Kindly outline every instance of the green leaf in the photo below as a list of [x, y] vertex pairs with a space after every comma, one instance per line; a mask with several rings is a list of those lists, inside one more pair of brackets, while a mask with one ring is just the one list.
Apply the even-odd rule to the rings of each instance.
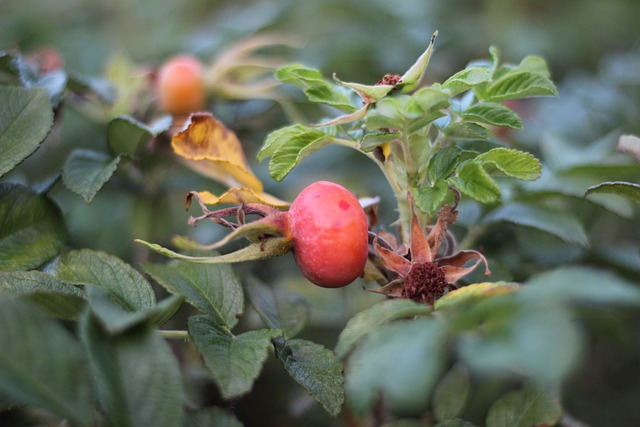
[[518, 114], [509, 108], [501, 104], [490, 102], [485, 102], [472, 105], [461, 114], [461, 116], [464, 120], [474, 122], [496, 126], [504, 126], [516, 129], [522, 129], [522, 122]]
[[347, 399], [357, 417], [369, 412], [380, 399], [393, 414], [403, 416], [415, 416], [423, 413], [426, 409], [433, 389], [442, 370], [446, 333], [446, 326], [435, 318], [421, 318], [413, 320], [397, 322], [377, 329], [366, 337], [350, 356], [346, 371], [345, 384]]
[[460, 414], [463, 409], [470, 391], [470, 375], [465, 366], [461, 364], [457, 364], [441, 379], [434, 390], [433, 401], [433, 408], [434, 414], [437, 420], [442, 421], [453, 419]]
[[294, 380], [309, 392], [320, 405], [331, 415], [335, 417], [340, 413], [344, 400], [342, 365], [331, 351], [320, 345], [309, 341], [297, 339], [286, 341], [280, 338], [273, 341], [277, 357], [282, 362], [285, 369]]
[[237, 324], [239, 318], [243, 311], [244, 301], [242, 287], [230, 265], [226, 264], [213, 265], [197, 264], [186, 262], [178, 262], [167, 265], [163, 264], [147, 264], [143, 266], [144, 271], [163, 287], [172, 294], [184, 296], [188, 302], [203, 313], [208, 315], [218, 323], [226, 326], [230, 329]]
[[88, 77], [75, 72], [70, 72], [69, 75], [68, 88], [74, 92], [85, 95], [88, 94], [93, 95], [103, 103], [111, 105], [115, 103], [118, 94], [115, 86], [110, 82], [108, 80], [96, 77]]
[[65, 319], [75, 319], [78, 315], [84, 306], [85, 301], [85, 297], [83, 292], [73, 284], [60, 280], [48, 274], [38, 271], [16, 271], [12, 272], [0, 272], [0, 297], [7, 296], [22, 296], [46, 310], [48, 314]]
[[427, 48], [410, 68], [402, 75], [398, 86], [402, 87], [402, 92], [408, 92], [414, 89], [419, 85], [428, 65], [432, 52], [435, 40], [439, 31], [435, 31], [431, 37], [429, 44]]
[[149, 126], [136, 120], [135, 118], [128, 116], [117, 116], [109, 122], [107, 130], [107, 139], [110, 149], [117, 155], [125, 155], [134, 158], [142, 145], [160, 133], [168, 130], [172, 122], [171, 116], [166, 116], [161, 118]]
[[120, 161], [120, 157], [113, 158], [103, 153], [91, 150], [83, 149], [75, 149], [69, 156], [63, 168], [62, 178], [64, 183], [67, 188], [84, 199], [86, 203], [90, 203], [101, 188], [110, 179], [117, 168]]
[[273, 152], [269, 166], [269, 171], [272, 178], [277, 181], [282, 181], [294, 167], [298, 164], [305, 158], [314, 152], [330, 143], [334, 138], [319, 130], [309, 130], [291, 137], [288, 140], [280, 142], [278, 148]]
[[443, 89], [450, 91], [452, 96], [470, 89], [478, 85], [489, 81], [491, 77], [491, 74], [489, 69], [485, 67], [475, 66], [471, 66], [454, 74], [454, 75], [448, 78], [442, 85]]
[[385, 97], [394, 87], [391, 85], [378, 84], [374, 85], [366, 85], [358, 83], [348, 82], [344, 82], [337, 78], [335, 72], [333, 75], [333, 79], [341, 85], [351, 89], [358, 93], [358, 94], [366, 104], [370, 103], [374, 103]]
[[538, 72], [520, 71], [515, 70], [507, 73], [489, 85], [483, 93], [476, 92], [480, 100], [497, 102], [500, 101], [530, 97], [551, 96], [557, 96], [558, 92], [555, 86], [548, 77]]
[[356, 314], [347, 324], [339, 336], [335, 350], [336, 356], [342, 359], [355, 347], [360, 340], [370, 333], [376, 330], [384, 324], [394, 320], [428, 315], [432, 310], [426, 306], [407, 299], [390, 299], [377, 304]]
[[494, 403], [491, 407], [487, 416], [486, 423], [487, 427], [529, 427], [535, 425], [554, 425], [562, 418], [562, 408], [558, 391], [555, 387], [537, 387], [528, 382], [522, 390], [514, 391], [506, 395]]
[[209, 407], [187, 413], [183, 427], [243, 427], [243, 424], [233, 415], [219, 407]]
[[487, 169], [490, 174], [495, 175], [494, 171], [512, 177], [523, 180], [534, 180], [539, 178], [541, 174], [541, 164], [532, 154], [514, 149], [502, 148], [495, 148], [477, 156], [471, 162], [481, 164]]
[[0, 391], [23, 403], [38, 406], [54, 413], [78, 426], [93, 426], [94, 403], [87, 362], [83, 354], [81, 346], [63, 326], [47, 317], [36, 307], [26, 302], [12, 299], [1, 299], [0, 305]]
[[399, 132], [373, 132], [365, 134], [363, 138], [360, 143], [360, 149], [365, 152], [370, 152], [375, 150], [379, 145], [399, 139], [401, 135]]
[[45, 139], [53, 125], [53, 115], [52, 106], [47, 93], [45, 89], [30, 89], [22, 87], [0, 86], [0, 97], [3, 101], [0, 107], [0, 150], [2, 154], [0, 158], [0, 178], [12, 169], [35, 151]]
[[452, 420], [448, 420], [435, 424], [434, 427], [476, 427], [473, 423], [460, 419], [450, 419]]
[[510, 203], [496, 209], [485, 216], [482, 221], [485, 224], [500, 222], [506, 222], [521, 226], [533, 228], [553, 235], [567, 242], [575, 244], [584, 247], [589, 246], [589, 240], [587, 234], [579, 220], [568, 212], [561, 212], [552, 210], [539, 206], [530, 205], [522, 203]]
[[446, 181], [442, 180], [438, 180], [433, 186], [427, 185], [423, 185], [413, 188], [411, 192], [415, 203], [419, 210], [427, 215], [431, 215], [437, 211], [444, 203], [449, 192], [449, 187]]
[[[451, 94], [435, 86], [428, 86], [420, 89], [412, 95], [406, 107], [406, 112], [410, 117], [421, 116], [439, 111], [448, 107], [450, 103], [449, 99]], [[435, 115], [432, 120], [436, 119], [439, 116]]]
[[585, 193], [587, 197], [593, 194], [607, 193], [608, 194], [616, 194], [627, 198], [637, 203], [640, 203], [640, 184], [617, 181], [619, 182], [605, 182], [588, 188]]
[[25, 270], [39, 267], [57, 255], [65, 244], [67, 237], [67, 231], [59, 208], [46, 196], [40, 195], [28, 188], [21, 185], [8, 183], [0, 183], [0, 270]]
[[636, 306], [640, 304], [640, 287], [608, 271], [586, 266], [572, 266], [570, 267], [563, 267], [535, 275], [527, 281], [523, 291], [533, 297], [544, 298], [555, 301], [563, 301], [587, 304], [627, 305]]
[[205, 315], [189, 317], [189, 332], [194, 341], [196, 346], [220, 391], [223, 398], [228, 399], [239, 397], [249, 392], [255, 380], [259, 375], [268, 354], [268, 350], [271, 345], [271, 340], [280, 335], [280, 331], [268, 329], [249, 331], [236, 336], [231, 333], [226, 327], [215, 320]]
[[101, 404], [112, 425], [127, 427], [144, 426], [173, 427], [182, 424], [182, 412], [183, 398], [182, 379], [179, 366], [171, 348], [155, 329], [148, 327], [132, 328], [126, 334], [111, 335], [102, 329], [98, 321], [87, 312], [80, 324], [80, 335], [88, 351], [93, 377], [98, 387]]
[[432, 183], [448, 178], [453, 172], [457, 164], [460, 157], [461, 151], [459, 148], [454, 145], [450, 145], [450, 146], [437, 150], [430, 159], [428, 164], [427, 175], [428, 180]]
[[501, 193], [499, 187], [480, 164], [473, 162], [467, 162], [460, 167], [456, 176], [449, 178], [449, 181], [459, 190], [464, 194], [482, 203], [492, 203], [498, 201]]
[[312, 129], [312, 128], [296, 124], [277, 129], [268, 134], [262, 146], [257, 155], [257, 159], [260, 163], [265, 159], [273, 154], [275, 150], [292, 138], [305, 132]]
[[278, 287], [274, 288], [261, 283], [255, 279], [248, 281], [246, 288], [248, 297], [261, 318], [269, 328], [282, 330], [285, 338], [288, 339], [292, 338], [300, 332], [306, 325], [309, 319], [311, 312], [311, 308], [309, 302], [304, 298], [297, 294]]
[[468, 122], [453, 122], [444, 129], [444, 133], [449, 137], [456, 139], [477, 139], [488, 140], [492, 138], [492, 135], [488, 129], [476, 123]]
[[62, 256], [55, 267], [54, 274], [60, 279], [74, 283], [95, 285], [111, 292], [116, 299], [120, 307], [125, 307], [130, 311], [135, 311], [153, 308], [156, 302], [155, 295], [151, 286], [138, 271], [120, 259], [104, 252], [85, 249], [68, 252]]
[[498, 282], [486, 282], [470, 284], [449, 292], [435, 302], [435, 310], [448, 310], [461, 307], [462, 310], [469, 305], [474, 303], [481, 299], [493, 296], [512, 292], [517, 290], [521, 287], [518, 283], [500, 281]]

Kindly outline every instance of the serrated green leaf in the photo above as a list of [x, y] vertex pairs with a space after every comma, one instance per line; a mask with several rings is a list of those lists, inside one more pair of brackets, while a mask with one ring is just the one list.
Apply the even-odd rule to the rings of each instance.
[[444, 91], [438, 87], [432, 86], [419, 89], [412, 95], [405, 109], [408, 116], [413, 117], [433, 113], [448, 107], [450, 103], [449, 99], [450, 95], [448, 92]]
[[183, 427], [243, 427], [243, 424], [233, 415], [220, 407], [209, 407], [187, 413]]
[[450, 145], [450, 146], [437, 150], [430, 159], [428, 164], [427, 175], [428, 180], [432, 183], [448, 178], [454, 170], [457, 164], [461, 151], [459, 148], [454, 145]]
[[486, 422], [487, 427], [529, 427], [535, 425], [554, 425], [562, 418], [562, 409], [559, 393], [556, 387], [537, 387], [528, 382], [523, 389], [511, 392], [494, 403], [489, 410]]
[[453, 122], [444, 129], [444, 133], [449, 137], [456, 139], [478, 139], [487, 140], [492, 138], [491, 132], [483, 126], [476, 123], [464, 122]]
[[535, 73], [538, 73], [548, 78], [550, 77], [550, 73], [546, 62], [543, 58], [533, 55], [528, 55], [521, 61], [517, 68], [519, 71], [523, 71]]
[[392, 141], [396, 140], [402, 135], [398, 132], [374, 132], [365, 134], [363, 138], [360, 143], [360, 149], [365, 152], [370, 152], [380, 145]]
[[151, 286], [140, 273], [128, 264], [116, 257], [103, 252], [85, 249], [68, 252], [60, 258], [54, 269], [54, 274], [62, 280], [74, 283], [95, 285], [111, 292], [117, 300], [119, 305], [126, 308], [130, 311], [135, 311], [153, 308], [156, 302], [155, 295]]
[[470, 89], [478, 85], [489, 81], [491, 77], [491, 74], [489, 69], [485, 67], [476, 66], [472, 66], [454, 74], [454, 75], [448, 78], [442, 85], [443, 89], [450, 91], [452, 96]]
[[517, 113], [502, 104], [490, 102], [484, 102], [482, 103], [474, 104], [463, 112], [462, 112], [461, 116], [464, 120], [496, 126], [504, 126], [515, 129], [522, 129], [522, 122]]
[[326, 83], [320, 71], [312, 69], [300, 64], [288, 64], [275, 71], [275, 78], [281, 82], [291, 84], [304, 89], [316, 85], [321, 85]]
[[4, 51], [0, 52], [0, 81], [4, 84], [21, 84], [20, 75], [20, 63], [25, 61], [20, 56]]
[[342, 359], [352, 350], [361, 339], [384, 324], [394, 320], [428, 315], [431, 311], [429, 307], [407, 299], [390, 299], [377, 304], [356, 314], [347, 324], [339, 336], [335, 350], [336, 356]]
[[23, 403], [38, 406], [54, 413], [78, 426], [93, 426], [94, 399], [87, 365], [81, 346], [63, 326], [47, 317], [37, 307], [25, 302], [12, 299], [1, 299], [0, 305], [0, 391]]
[[431, 394], [443, 367], [444, 342], [447, 336], [444, 324], [433, 318], [421, 318], [408, 321], [396, 322], [382, 327], [369, 334], [350, 356], [345, 377], [345, 389], [348, 401], [356, 415], [362, 415], [370, 411], [375, 403], [381, 398], [385, 405], [394, 415], [407, 416], [415, 416], [423, 413], [426, 409]]
[[462, 364], [458, 364], [453, 367], [438, 383], [434, 391], [433, 400], [433, 411], [435, 416], [438, 421], [444, 421], [453, 419], [459, 415], [463, 409], [470, 391], [470, 375], [466, 367]]
[[472, 162], [482, 165], [491, 175], [495, 174], [494, 171], [512, 177], [523, 180], [534, 180], [539, 178], [541, 174], [541, 163], [532, 154], [514, 149], [502, 148], [495, 148], [477, 156]]
[[483, 93], [477, 93], [478, 97], [483, 101], [491, 101], [495, 102], [507, 100], [531, 97], [550, 96], [557, 96], [558, 92], [552, 81], [546, 76], [537, 72], [517, 71], [513, 71], [507, 73], [503, 76], [489, 85]]
[[212, 265], [198, 264], [186, 262], [178, 262], [171, 264], [145, 264], [142, 269], [168, 291], [175, 295], [183, 295], [188, 302], [202, 312], [215, 319], [219, 323], [225, 325], [230, 329], [237, 324], [238, 318], [243, 312], [244, 303], [242, 287], [229, 264]]
[[0, 297], [7, 296], [22, 296], [46, 310], [48, 314], [65, 319], [74, 319], [77, 317], [84, 306], [85, 301], [85, 297], [83, 292], [73, 284], [65, 282], [45, 273], [38, 271], [16, 271], [12, 272], [0, 272]]
[[304, 92], [308, 99], [312, 102], [320, 103], [335, 107], [345, 112], [350, 113], [355, 112], [358, 108], [353, 105], [347, 96], [333, 88], [335, 87], [328, 85], [323, 85], [313, 86], [305, 90]]
[[[107, 128], [107, 139], [110, 149], [117, 155], [124, 155], [134, 158], [142, 145], [153, 137], [157, 135], [156, 130], [151, 128], [132, 117], [128, 116], [117, 116], [110, 121]], [[169, 126], [164, 126], [166, 131]], [[169, 116], [169, 125], [171, 120]]]
[[491, 212], [483, 218], [482, 223], [486, 224], [498, 222], [506, 222], [522, 226], [533, 228], [553, 235], [567, 242], [576, 244], [586, 248], [589, 244], [589, 240], [586, 232], [579, 220], [568, 212], [560, 212], [539, 206], [529, 205], [521, 203], [511, 203], [500, 207]]
[[640, 184], [617, 181], [619, 182], [606, 182], [590, 187], [586, 190], [585, 195], [587, 197], [594, 194], [600, 194], [602, 193], [619, 195], [627, 198], [637, 203], [640, 203]]
[[413, 188], [411, 192], [415, 203], [419, 210], [429, 216], [437, 212], [444, 203], [449, 192], [449, 187], [446, 181], [442, 180], [437, 180], [433, 186], [427, 185], [423, 185]]
[[88, 351], [93, 375], [98, 387], [101, 404], [111, 424], [126, 427], [145, 426], [174, 427], [182, 424], [182, 410], [183, 398], [182, 379], [179, 366], [170, 347], [157, 331], [150, 327], [131, 328], [126, 334], [111, 335], [102, 329], [99, 322], [87, 313], [80, 323], [80, 335]]
[[492, 203], [498, 201], [501, 193], [499, 187], [480, 164], [471, 162], [466, 162], [457, 172], [457, 176], [449, 178], [449, 182], [464, 194], [482, 203]]
[[272, 178], [277, 181], [282, 181], [294, 167], [298, 164], [305, 158], [314, 152], [330, 143], [334, 138], [319, 130], [309, 130], [302, 133], [298, 134], [279, 144], [278, 148], [272, 154], [268, 169]]
[[204, 361], [220, 391], [223, 398], [228, 399], [241, 396], [250, 391], [255, 380], [260, 374], [272, 340], [281, 334], [280, 331], [268, 329], [250, 331], [234, 336], [226, 327], [206, 315], [190, 316], [188, 329]]
[[300, 332], [306, 325], [309, 319], [311, 311], [311, 307], [308, 301], [300, 295], [278, 287], [273, 288], [254, 280], [247, 281], [246, 289], [249, 299], [261, 318], [269, 328], [282, 330], [285, 338], [288, 339], [292, 338]]
[[274, 345], [278, 359], [282, 362], [285, 369], [294, 380], [304, 388], [331, 415], [335, 417], [340, 413], [344, 400], [342, 365], [331, 351], [320, 345], [306, 340], [297, 339], [286, 341], [280, 337], [274, 341]]
[[8, 183], [0, 183], [0, 270], [25, 270], [39, 267], [57, 255], [65, 244], [67, 237], [67, 231], [60, 210], [48, 197], [37, 194], [30, 189], [21, 185]]
[[75, 149], [69, 156], [63, 168], [62, 178], [66, 187], [84, 199], [86, 203], [90, 203], [101, 188], [111, 177], [116, 170], [120, 161], [120, 157], [113, 158], [103, 153], [91, 150], [83, 149]]
[[260, 150], [257, 155], [257, 159], [260, 163], [266, 158], [272, 155], [275, 150], [281, 145], [285, 143], [292, 138], [305, 132], [312, 129], [312, 128], [296, 124], [275, 130], [268, 134]]
[[47, 93], [45, 89], [30, 89], [22, 87], [0, 86], [0, 97], [3, 101], [0, 106], [0, 150], [2, 154], [0, 158], [0, 178], [10, 171], [38, 149], [41, 143], [45, 140], [53, 125], [53, 115], [52, 106]]

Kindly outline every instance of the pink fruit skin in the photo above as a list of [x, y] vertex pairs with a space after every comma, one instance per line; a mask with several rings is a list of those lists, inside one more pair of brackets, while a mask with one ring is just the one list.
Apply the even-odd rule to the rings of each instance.
[[355, 196], [343, 187], [332, 182], [318, 181], [305, 188], [294, 201], [290, 208], [294, 258], [302, 274], [313, 283], [321, 287], [334, 288], [341, 287], [349, 284], [362, 275], [368, 254], [368, 228], [366, 215]]

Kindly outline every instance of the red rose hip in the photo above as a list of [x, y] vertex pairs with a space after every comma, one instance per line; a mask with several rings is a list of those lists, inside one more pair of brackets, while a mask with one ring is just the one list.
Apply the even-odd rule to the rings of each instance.
[[308, 186], [299, 194], [290, 207], [291, 229], [293, 240], [293, 252], [295, 261], [303, 275], [313, 283], [321, 287], [334, 288], [341, 287], [349, 284], [362, 275], [368, 254], [368, 228], [366, 215], [355, 196], [343, 187], [332, 182], [320, 181]]

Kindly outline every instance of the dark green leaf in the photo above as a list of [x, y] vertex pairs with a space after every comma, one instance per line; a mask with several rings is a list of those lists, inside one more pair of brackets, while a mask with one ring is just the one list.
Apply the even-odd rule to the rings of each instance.
[[434, 427], [476, 427], [473, 423], [460, 419], [452, 419], [446, 421], [440, 422], [434, 425]]
[[356, 314], [347, 324], [339, 336], [335, 351], [337, 357], [343, 358], [355, 347], [358, 342], [368, 334], [374, 331], [385, 323], [399, 319], [428, 315], [432, 311], [429, 307], [407, 299], [390, 299], [377, 304]]
[[143, 267], [145, 272], [172, 294], [184, 296], [188, 302], [202, 312], [215, 319], [217, 323], [225, 325], [230, 329], [237, 324], [239, 318], [243, 311], [244, 302], [242, 287], [229, 264], [198, 264], [187, 262], [177, 262], [172, 264], [147, 264]]
[[54, 413], [78, 426], [93, 426], [94, 403], [87, 363], [82, 351], [82, 347], [63, 326], [47, 317], [35, 306], [22, 301], [11, 299], [2, 299], [0, 305], [0, 391], [23, 403], [38, 406]]
[[500, 197], [500, 191], [499, 187], [480, 164], [472, 162], [467, 162], [459, 169], [456, 176], [449, 178], [449, 181], [459, 190], [464, 194], [482, 203], [492, 203], [498, 201]]
[[449, 137], [456, 139], [491, 139], [492, 136], [488, 129], [478, 124], [469, 122], [453, 122], [444, 130], [445, 134]]
[[480, 164], [491, 174], [502, 174], [522, 180], [534, 180], [540, 177], [541, 173], [541, 164], [532, 154], [514, 149], [502, 148], [494, 148], [477, 156], [472, 162]]
[[506, 222], [522, 226], [533, 228], [553, 235], [567, 242], [573, 243], [585, 247], [589, 245], [588, 237], [580, 221], [568, 212], [561, 212], [538, 206], [519, 203], [510, 203], [496, 209], [485, 216], [482, 221], [485, 224], [497, 222]]
[[420, 318], [414, 320], [397, 322], [382, 327], [369, 334], [350, 356], [345, 377], [345, 388], [348, 401], [356, 415], [366, 414], [381, 399], [393, 414], [407, 416], [415, 416], [423, 413], [426, 409], [430, 396], [442, 369], [446, 335], [445, 325], [433, 318]]
[[291, 137], [287, 140], [280, 143], [277, 149], [273, 152], [269, 166], [269, 170], [271, 177], [277, 181], [282, 181], [294, 167], [298, 164], [305, 158], [314, 152], [330, 143], [334, 138], [319, 130], [309, 130]]
[[249, 331], [236, 336], [231, 333], [225, 326], [205, 315], [189, 317], [189, 331], [203, 359], [220, 391], [223, 398], [228, 399], [241, 396], [250, 391], [255, 380], [259, 375], [268, 354], [268, 350], [271, 345], [271, 340], [277, 337], [282, 332], [268, 329]]
[[449, 177], [456, 167], [458, 159], [459, 159], [461, 150], [454, 145], [450, 145], [450, 146], [437, 150], [430, 159], [428, 164], [427, 175], [428, 180], [432, 183]]
[[317, 86], [313, 86], [303, 91], [309, 100], [309, 101], [329, 105], [337, 108], [348, 113], [355, 112], [357, 109], [350, 101], [348, 97], [339, 91], [337, 91], [335, 87], [328, 85], [321, 85]]
[[331, 351], [320, 345], [309, 341], [297, 339], [286, 341], [281, 338], [274, 341], [276, 356], [281, 360], [285, 369], [297, 383], [304, 387], [327, 412], [335, 417], [340, 413], [344, 400], [342, 365]]
[[486, 423], [487, 427], [528, 427], [536, 425], [554, 425], [559, 421], [562, 416], [562, 408], [558, 391], [555, 387], [537, 387], [529, 383], [522, 390], [514, 391], [506, 395], [494, 403], [491, 407], [487, 416]]
[[142, 145], [161, 132], [168, 130], [171, 124], [171, 116], [164, 117], [159, 121], [155, 123], [155, 127], [146, 125], [129, 116], [119, 116], [112, 119], [109, 123], [107, 130], [107, 141], [112, 151], [117, 155], [124, 155], [134, 158]]
[[120, 161], [120, 157], [113, 158], [103, 153], [91, 150], [83, 149], [77, 149], [72, 152], [65, 163], [62, 176], [65, 186], [84, 199], [86, 203], [90, 203], [101, 188], [111, 177], [116, 170]]
[[446, 89], [450, 91], [453, 96], [459, 93], [470, 89], [482, 83], [489, 81], [491, 76], [489, 68], [477, 66], [472, 66], [456, 73], [445, 81], [442, 85], [443, 89]]
[[72, 284], [65, 282], [45, 273], [38, 271], [15, 271], [13, 272], [0, 272], [0, 297], [5, 296], [23, 296], [42, 307], [51, 315], [66, 319], [75, 319], [78, 315], [84, 306], [85, 300], [84, 292]]
[[299, 295], [281, 288], [273, 288], [261, 283], [256, 280], [250, 280], [247, 284], [246, 289], [251, 302], [261, 318], [269, 328], [282, 330], [285, 338], [288, 339], [292, 338], [300, 332], [306, 325], [309, 319], [311, 311], [311, 307], [306, 299]]
[[59, 209], [48, 197], [37, 194], [28, 188], [18, 184], [0, 183], [0, 270], [23, 270], [37, 268], [57, 255], [66, 242], [67, 234], [62, 215]]
[[362, 151], [366, 152], [370, 152], [376, 149], [379, 145], [399, 139], [401, 133], [397, 132], [375, 132], [371, 133], [366, 133], [362, 140], [360, 147]]
[[53, 125], [53, 115], [52, 106], [47, 93], [45, 89], [30, 89], [22, 87], [0, 86], [0, 98], [2, 102], [0, 106], [0, 150], [2, 154], [0, 158], [0, 177], [13, 169], [35, 151], [45, 139]]
[[485, 102], [472, 105], [461, 114], [461, 116], [464, 120], [474, 122], [496, 126], [506, 126], [515, 129], [522, 129], [522, 122], [519, 116], [511, 109], [501, 104], [490, 102]]
[[423, 185], [419, 187], [415, 187], [411, 193], [414, 199], [415, 204], [420, 210], [422, 212], [428, 215], [431, 215], [438, 211], [439, 209], [444, 203], [449, 192], [449, 187], [446, 181], [438, 180], [433, 186]]
[[470, 376], [468, 371], [464, 365], [458, 364], [453, 367], [439, 382], [434, 391], [433, 400], [433, 409], [436, 419], [440, 421], [451, 420], [460, 414], [463, 409], [470, 391]]
[[209, 407], [187, 413], [183, 427], [243, 427], [242, 423], [233, 415], [222, 408], [218, 407]]
[[55, 267], [55, 273], [58, 278], [69, 282], [94, 285], [108, 290], [115, 298], [119, 306], [125, 308], [129, 311], [135, 311], [149, 309], [155, 306], [155, 295], [151, 286], [138, 271], [117, 257], [98, 251], [84, 249], [69, 252], [63, 255]]
[[607, 193], [620, 195], [629, 199], [637, 203], [640, 203], [640, 184], [636, 184], [627, 182], [605, 182], [588, 188], [585, 194], [587, 196], [594, 194]]
[[145, 327], [130, 329], [127, 333], [113, 336], [107, 333], [91, 315], [86, 314], [81, 321], [80, 334], [89, 354], [92, 372], [100, 392], [100, 401], [112, 425], [127, 427], [145, 426], [172, 427], [182, 424], [182, 410], [183, 400], [182, 379], [179, 367], [171, 348], [155, 329]]

